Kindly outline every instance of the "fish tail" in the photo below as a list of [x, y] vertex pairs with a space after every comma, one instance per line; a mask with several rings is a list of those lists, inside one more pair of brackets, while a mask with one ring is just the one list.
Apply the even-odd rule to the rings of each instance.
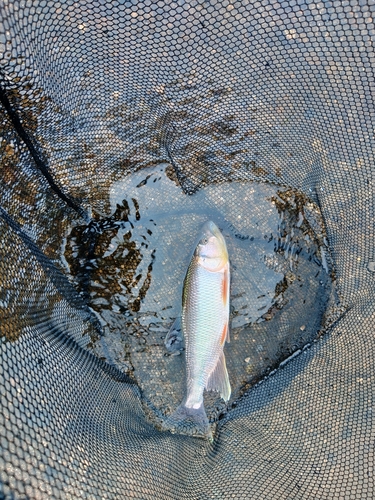
[[187, 405], [183, 401], [172, 414], [163, 422], [162, 426], [164, 430], [168, 430], [173, 433], [183, 434], [196, 437], [202, 437], [212, 441], [212, 432], [204, 407], [203, 402], [198, 409], [185, 406]]

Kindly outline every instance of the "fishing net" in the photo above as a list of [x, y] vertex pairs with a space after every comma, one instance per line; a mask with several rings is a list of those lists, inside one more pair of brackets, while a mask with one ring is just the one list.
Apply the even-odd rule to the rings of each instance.
[[[373, 275], [375, 271], [373, 194], [374, 134], [374, 0], [204, 1], [21, 1], [3, 0], [0, 9], [1, 184], [0, 297], [0, 499], [92, 498], [183, 499], [235, 498], [270, 499], [369, 499], [374, 497], [374, 334]], [[227, 405], [216, 393], [205, 393], [205, 406], [213, 431], [213, 441], [164, 430], [161, 425], [182, 399], [184, 388], [184, 350], [170, 352], [165, 344], [168, 329], [180, 312], [182, 283], [200, 226], [211, 218], [226, 237], [231, 264], [231, 341], [224, 350], [233, 393]]]

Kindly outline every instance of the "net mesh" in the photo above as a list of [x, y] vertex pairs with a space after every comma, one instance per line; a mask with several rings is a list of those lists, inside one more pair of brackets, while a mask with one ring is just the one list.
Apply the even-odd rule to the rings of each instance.
[[[309, 1], [150, 1], [3, 1], [0, 7], [1, 158], [0, 363], [0, 499], [88, 498], [154, 498], [365, 499], [374, 497], [374, 396], [373, 275], [375, 268], [373, 245], [374, 83], [374, 2], [370, 0]], [[103, 323], [90, 299], [90, 269], [100, 238], [120, 220], [129, 223], [129, 208], [117, 206], [117, 220], [111, 203], [111, 189], [124, 175], [166, 164], [170, 177], [188, 198], [207, 187], [242, 181], [272, 184], [303, 193], [321, 212], [339, 300], [323, 336], [299, 349], [290, 361], [245, 390], [218, 422], [214, 443], [158, 430], [129, 365], [109, 364], [103, 337]], [[70, 228], [81, 228], [84, 271], [73, 275], [64, 257]], [[132, 329], [131, 319], [123, 319], [113, 331], [118, 336]], [[246, 215], [249, 208], [236, 200], [234, 213]], [[155, 387], [156, 374], [152, 371], [145, 383]], [[136, 345], [125, 333], [127, 351]], [[156, 196], [149, 206], [164, 205]], [[171, 380], [158, 390], [172, 390]]]

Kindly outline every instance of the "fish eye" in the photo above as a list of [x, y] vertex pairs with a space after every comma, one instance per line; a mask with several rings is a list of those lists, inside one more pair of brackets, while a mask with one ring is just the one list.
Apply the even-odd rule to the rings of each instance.
[[202, 242], [205, 246], [208, 242], [208, 238], [206, 237], [202, 239]]

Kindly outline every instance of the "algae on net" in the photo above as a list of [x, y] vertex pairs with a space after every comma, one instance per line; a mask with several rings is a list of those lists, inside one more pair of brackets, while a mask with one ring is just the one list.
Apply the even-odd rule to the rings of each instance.
[[[80, 259], [81, 241], [85, 226], [74, 227], [67, 239], [65, 256], [73, 275], [86, 276], [85, 285], [90, 304], [100, 317], [105, 333], [105, 341], [111, 361], [122, 369], [131, 373], [141, 387], [155, 422], [174, 409], [182, 399], [184, 388], [184, 356], [170, 356], [164, 345], [164, 339], [173, 321], [180, 313], [182, 284], [199, 229], [210, 218], [222, 229], [227, 243], [231, 266], [231, 343], [226, 346], [227, 365], [232, 388], [231, 404], [249, 387], [296, 351], [316, 338], [323, 327], [324, 314], [330, 293], [332, 274], [324, 230], [318, 208], [302, 193], [275, 185], [252, 182], [234, 182], [210, 185], [192, 195], [186, 195], [179, 186], [170, 166], [162, 165], [138, 171], [113, 184], [109, 193], [112, 217], [107, 229], [100, 234], [91, 253], [90, 262]], [[216, 392], [205, 395], [206, 414], [213, 420], [226, 409]], [[106, 358], [100, 345], [93, 345], [94, 352]]]

